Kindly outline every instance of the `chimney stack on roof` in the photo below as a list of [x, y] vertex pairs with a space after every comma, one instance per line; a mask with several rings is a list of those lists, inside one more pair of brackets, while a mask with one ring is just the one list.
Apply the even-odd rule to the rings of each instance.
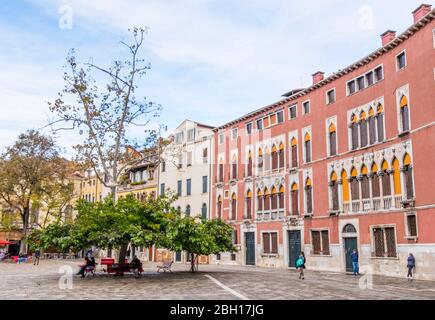
[[324, 72], [319, 71], [317, 72], [312, 75], [313, 81], [313, 85], [314, 85], [320, 82], [324, 79]]
[[414, 20], [414, 23], [416, 23], [425, 16], [432, 11], [432, 6], [428, 4], [422, 4], [416, 9], [412, 12]]
[[381, 35], [382, 42], [382, 46], [384, 46], [392, 41], [396, 38], [396, 31], [388, 30], [382, 34]]

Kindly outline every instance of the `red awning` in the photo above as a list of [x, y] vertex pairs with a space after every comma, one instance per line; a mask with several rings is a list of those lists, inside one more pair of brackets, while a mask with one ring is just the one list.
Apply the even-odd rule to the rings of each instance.
[[0, 240], [0, 245], [9, 245], [13, 243], [8, 241], [2, 240]]

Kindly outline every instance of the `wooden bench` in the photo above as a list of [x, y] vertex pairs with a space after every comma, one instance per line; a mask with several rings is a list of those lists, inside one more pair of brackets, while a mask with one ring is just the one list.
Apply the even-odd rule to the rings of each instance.
[[157, 272], [160, 272], [160, 270], [163, 270], [164, 272], [168, 271], [172, 273], [171, 266], [172, 268], [173, 261], [164, 261], [162, 265], [157, 266]]

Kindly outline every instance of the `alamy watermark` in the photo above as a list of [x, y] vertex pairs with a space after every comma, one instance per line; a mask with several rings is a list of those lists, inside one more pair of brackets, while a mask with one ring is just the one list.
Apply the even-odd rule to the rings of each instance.
[[73, 17], [73, 10], [71, 6], [67, 5], [63, 5], [59, 7], [58, 12], [60, 16], [58, 21], [58, 25], [60, 29], [65, 30], [71, 30], [73, 27], [73, 22], [74, 24]]

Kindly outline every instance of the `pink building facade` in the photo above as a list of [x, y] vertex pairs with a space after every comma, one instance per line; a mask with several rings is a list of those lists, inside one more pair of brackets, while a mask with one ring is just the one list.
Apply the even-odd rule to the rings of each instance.
[[210, 262], [220, 264], [236, 264], [283, 268], [294, 267], [296, 258], [302, 250], [306, 254], [308, 269], [344, 272], [351, 270], [350, 254], [354, 248], [359, 251], [361, 272], [399, 276], [405, 276], [408, 253], [413, 253], [417, 263], [416, 274], [418, 278], [435, 280], [435, 130], [435, 11], [428, 5], [421, 5], [413, 14], [414, 24], [400, 35], [390, 30], [382, 34], [382, 47], [357, 62], [327, 78], [320, 72], [313, 74], [313, 86], [288, 92], [282, 100], [248, 114], [215, 129], [214, 142], [214, 161], [212, 187], [212, 216], [230, 222], [234, 227], [234, 241], [238, 249], [237, 253], [212, 256]]

